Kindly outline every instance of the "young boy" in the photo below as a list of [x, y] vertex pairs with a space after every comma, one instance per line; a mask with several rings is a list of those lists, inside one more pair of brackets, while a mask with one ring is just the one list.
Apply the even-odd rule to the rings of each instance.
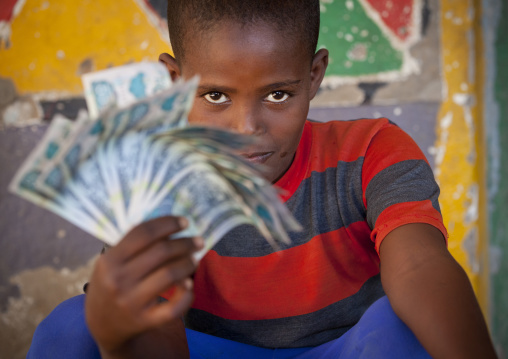
[[[320, 123], [307, 122], [309, 103], [317, 92], [327, 67], [328, 53], [324, 48], [315, 52], [319, 29], [319, 0], [263, 0], [169, 0], [168, 23], [175, 57], [163, 53], [160, 58], [174, 79], [200, 75], [201, 80], [189, 122], [223, 127], [259, 138], [260, 142], [244, 154], [250, 161], [263, 164], [268, 170], [266, 177], [287, 192], [283, 199], [305, 229], [300, 233], [291, 233], [292, 243], [277, 252], [248, 225], [233, 230], [210, 251], [198, 265], [192, 259], [192, 253], [203, 246], [199, 237], [167, 241], [166, 237], [185, 227], [185, 219], [170, 217], [153, 220], [135, 227], [120, 243], [98, 259], [87, 294], [62, 303], [37, 329], [29, 357], [73, 357], [140, 358], [189, 357], [204, 358], [255, 358], [376, 357], [495, 358], [495, 354], [484, 321], [467, 276], [446, 250], [446, 234], [438, 204], [439, 190], [423, 154], [406, 134], [386, 119]], [[163, 292], [168, 300], [161, 303], [157, 298]], [[185, 314], [186, 331], [180, 317]], [[83, 322], [85, 316], [92, 338]]]

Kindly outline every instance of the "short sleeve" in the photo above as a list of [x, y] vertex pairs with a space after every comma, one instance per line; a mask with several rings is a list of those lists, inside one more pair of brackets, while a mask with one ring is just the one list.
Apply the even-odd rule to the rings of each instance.
[[441, 231], [445, 239], [448, 235], [443, 221], [438, 200], [440, 191], [432, 170], [424, 155], [410, 136], [392, 123], [388, 123], [374, 135], [366, 152], [362, 169], [362, 183], [363, 199], [366, 210], [367, 222], [372, 231], [371, 238], [378, 253], [381, 242], [389, 232], [400, 226], [411, 223], [424, 223], [432, 225]]

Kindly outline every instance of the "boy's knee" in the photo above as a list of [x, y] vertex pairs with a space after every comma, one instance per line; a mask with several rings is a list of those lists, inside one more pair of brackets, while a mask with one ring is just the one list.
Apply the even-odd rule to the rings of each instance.
[[69, 299], [58, 305], [39, 325], [35, 330], [30, 349], [27, 358], [64, 358], [68, 357], [79, 358], [100, 358], [98, 349], [90, 334], [86, 325], [84, 311], [84, 303], [85, 295], [81, 295]]
[[363, 357], [396, 358], [401, 357], [424, 358], [430, 358], [430, 357], [412, 332], [398, 317], [393, 310], [386, 295], [375, 302], [364, 314], [358, 323], [347, 334], [349, 337], [346, 351], [351, 351], [356, 353], [357, 357]]

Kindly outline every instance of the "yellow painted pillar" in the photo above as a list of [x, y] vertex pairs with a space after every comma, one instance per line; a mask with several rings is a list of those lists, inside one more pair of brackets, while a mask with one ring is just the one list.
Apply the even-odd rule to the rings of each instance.
[[485, 316], [489, 318], [488, 292], [489, 284], [487, 220], [486, 216], [485, 155], [485, 146], [483, 132], [483, 60], [481, 24], [481, 0], [441, 0], [441, 54], [443, 85], [444, 90], [443, 101], [437, 121], [436, 165], [435, 174], [441, 188], [440, 202], [445, 224], [449, 231], [449, 248], [452, 254], [465, 269], [472, 283]]

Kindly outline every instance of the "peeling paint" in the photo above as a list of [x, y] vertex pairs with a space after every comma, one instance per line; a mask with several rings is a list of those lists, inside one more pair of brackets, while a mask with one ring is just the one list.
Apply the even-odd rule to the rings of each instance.
[[458, 200], [462, 196], [464, 191], [464, 187], [461, 183], [457, 184], [456, 190], [453, 194], [452, 196], [454, 200]]
[[21, 11], [26, 1], [27, 0], [4, 0], [0, 14], [0, 50], [2, 50], [2, 47], [6, 49], [10, 48], [11, 44], [11, 35], [12, 31], [11, 29], [11, 25], [14, 20]]
[[31, 97], [24, 97], [19, 99], [10, 105], [4, 110], [3, 117], [3, 124], [9, 126], [25, 126], [40, 123], [43, 114], [42, 109], [38, 102], [34, 101]]
[[[392, 42], [396, 48], [401, 49], [405, 48], [414, 44], [420, 40], [421, 16], [422, 0], [417, 0], [408, 2], [410, 6], [406, 6], [403, 12], [397, 15], [402, 16], [406, 14], [410, 14], [410, 21], [404, 27], [404, 34], [399, 31], [394, 31], [394, 28], [389, 26], [383, 18], [387, 18], [393, 8], [388, 5], [389, 2], [385, 2], [369, 0], [359, 0], [360, 4], [364, 7], [369, 15], [378, 25], [386, 35], [390, 36]], [[387, 10], [385, 10], [380, 13], [379, 8], [384, 5]]]
[[457, 93], [452, 96], [454, 102], [458, 105], [463, 107], [464, 114], [463, 117], [469, 131], [468, 135], [470, 138], [469, 142], [471, 146], [467, 159], [471, 164], [475, 163], [477, 155], [475, 146], [476, 144], [474, 140], [475, 136], [475, 129], [472, 111], [472, 107], [475, 105], [476, 99], [474, 95], [465, 93]]
[[0, 109], [15, 101], [16, 97], [18, 96], [17, 93], [16, 89], [12, 80], [8, 78], [1, 78], [0, 76]]
[[[353, 84], [361, 82], [392, 82], [404, 79], [410, 75], [419, 74], [421, 70], [420, 64], [411, 54], [409, 50], [413, 45], [421, 40], [421, 18], [422, 0], [402, 0], [409, 5], [404, 7], [400, 1], [390, 6], [390, 1], [356, 0], [346, 2], [320, 1], [323, 17], [321, 30], [320, 45], [326, 45], [330, 50], [330, 65], [322, 85], [331, 88], [336, 88], [345, 84]], [[342, 21], [338, 22], [327, 15], [332, 12], [342, 12]], [[344, 48], [346, 53], [336, 50], [338, 48]], [[334, 31], [326, 35], [333, 26]], [[343, 24], [351, 21], [352, 25]], [[366, 28], [359, 28], [359, 23]]]
[[339, 99], [341, 104], [341, 105], [350, 107], [355, 106], [359, 106], [364, 100], [365, 95], [363, 91], [356, 85], [344, 85], [337, 88], [332, 91], [329, 89], [325, 88], [318, 92], [315, 99], [311, 102], [311, 106], [315, 106], [317, 102], [320, 107], [336, 106]]
[[361, 43], [357, 43], [353, 45], [353, 46], [347, 54], [348, 58], [355, 61], [364, 61], [367, 59], [368, 51], [368, 44]]
[[468, 73], [468, 79], [469, 83], [473, 83], [475, 82], [476, 70], [476, 50], [474, 44], [475, 46], [475, 33], [473, 29], [472, 29], [467, 32], [467, 41], [469, 45], [468, 62], [469, 60]]
[[10, 279], [11, 283], [20, 287], [21, 296], [17, 298], [9, 298], [7, 310], [0, 313], [0, 344], [1, 352], [7, 354], [11, 358], [24, 358], [35, 328], [50, 312], [53, 308], [66, 299], [82, 293], [82, 286], [87, 282], [96, 259], [95, 257], [84, 266], [72, 271], [67, 269], [57, 270], [50, 267], [43, 267], [32, 270], [27, 270], [19, 273]]
[[468, 262], [469, 268], [472, 273], [476, 275], [480, 273], [480, 260], [478, 252], [479, 240], [478, 229], [475, 225], [467, 232], [462, 242], [462, 246], [467, 255]]
[[449, 250], [466, 271], [474, 288], [482, 308], [488, 317], [489, 310], [488, 291], [488, 238], [486, 234], [485, 209], [482, 200], [485, 190], [483, 185], [485, 173], [482, 169], [484, 165], [481, 113], [484, 104], [481, 94], [483, 63], [481, 53], [476, 52], [481, 48], [481, 26], [474, 9], [481, 6], [479, 0], [456, 1], [452, 0], [441, 0], [442, 59], [443, 77], [443, 92], [446, 96], [442, 102], [437, 128], [437, 140], [433, 150], [435, 158], [435, 174], [441, 188], [440, 202], [445, 224], [449, 231]]
[[452, 123], [453, 119], [453, 112], [448, 112], [442, 118], [439, 122], [439, 132], [438, 130], [439, 137], [436, 145], [429, 148], [428, 152], [434, 156], [434, 161], [435, 165], [434, 170], [434, 174], [439, 184], [439, 176], [441, 173], [441, 169], [445, 154], [446, 153], [449, 134], [449, 129]]
[[484, 29], [486, 60], [486, 70], [485, 101], [486, 103], [484, 116], [486, 127], [486, 135], [488, 139], [489, 157], [489, 174], [488, 179], [489, 199], [495, 198], [498, 190], [500, 181], [500, 169], [501, 165], [500, 160], [500, 137], [498, 132], [500, 116], [499, 105], [495, 100], [494, 85], [497, 73], [496, 69], [495, 40], [496, 35], [494, 31], [499, 23], [501, 11], [501, 3], [497, 0], [486, 0], [484, 6], [489, 12], [485, 18], [491, 24], [485, 24]]
[[467, 225], [477, 222], [479, 217], [479, 189], [477, 184], [473, 184], [468, 188], [467, 195], [467, 200], [465, 204], [465, 208], [466, 208], [464, 216], [464, 223]]
[[499, 246], [495, 245], [491, 245], [489, 251], [490, 273], [494, 275], [499, 273], [503, 259], [504, 255], [503, 249]]
[[151, 24], [156, 28], [159, 34], [161, 40], [169, 44], [168, 28], [166, 20], [160, 17], [156, 11], [152, 7], [147, 0], [134, 0], [139, 7], [143, 12], [148, 19]]

